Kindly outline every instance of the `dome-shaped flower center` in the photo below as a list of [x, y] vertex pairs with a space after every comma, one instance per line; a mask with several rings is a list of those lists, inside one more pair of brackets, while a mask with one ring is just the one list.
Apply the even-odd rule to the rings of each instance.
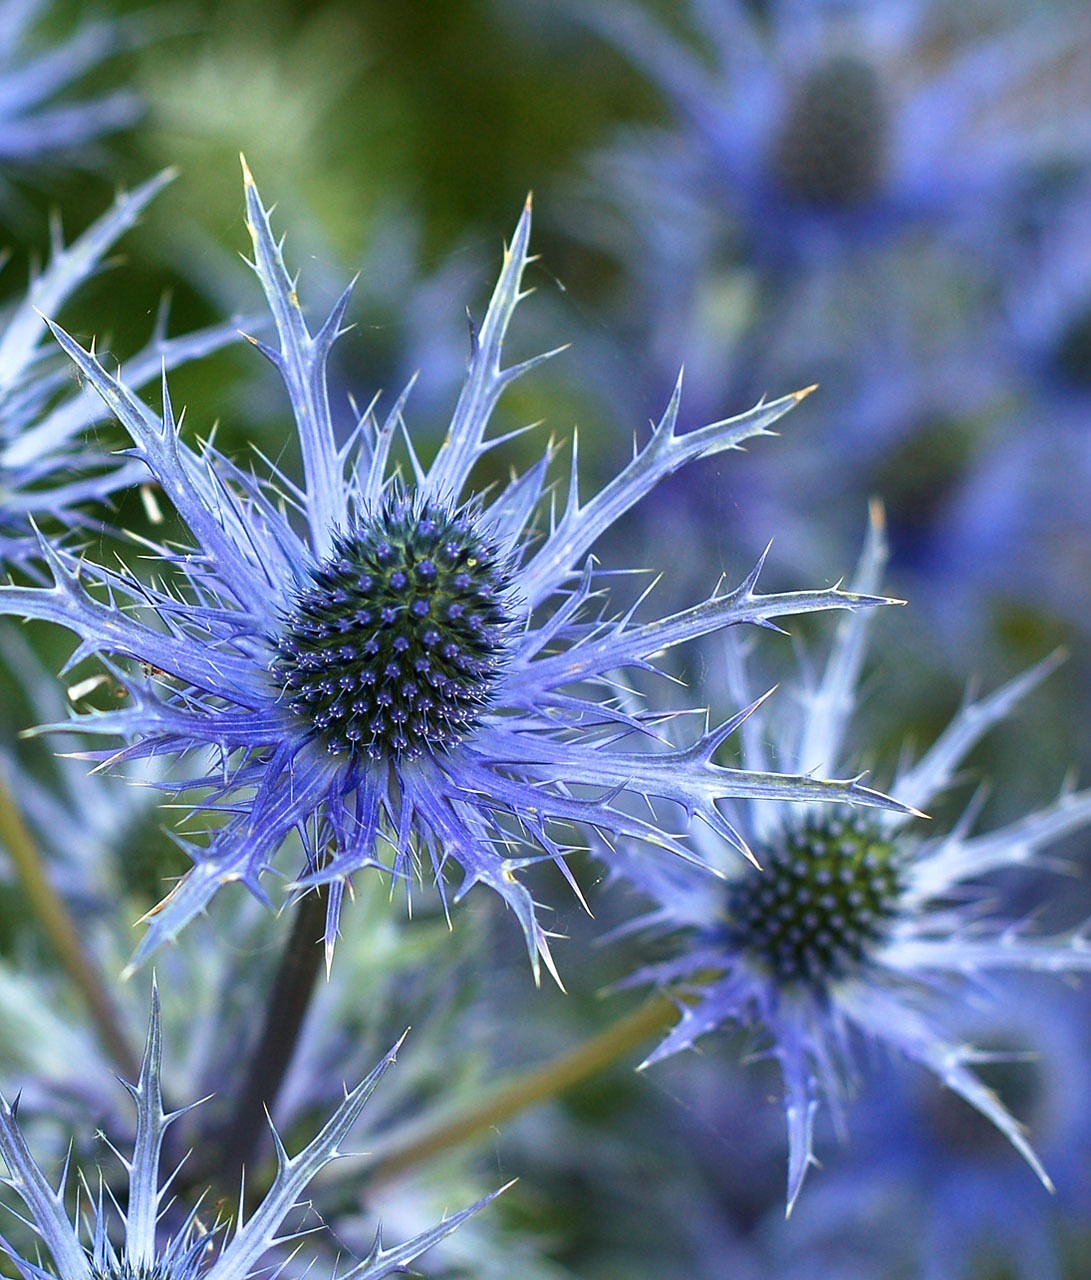
[[886, 161], [888, 112], [882, 87], [872, 67], [854, 56], [839, 54], [813, 70], [800, 81], [790, 99], [773, 146], [772, 167], [778, 182], [787, 193], [806, 204], [841, 209], [861, 203], [876, 194], [882, 180]]
[[1062, 380], [1078, 391], [1085, 392], [1091, 388], [1091, 306], [1075, 318], [1064, 330], [1056, 346], [1054, 357], [1055, 368]]
[[274, 667], [290, 706], [332, 753], [364, 754], [378, 761], [447, 751], [474, 728], [491, 697], [510, 621], [503, 599], [510, 579], [496, 548], [476, 530], [472, 513], [395, 496], [372, 518], [338, 541], [332, 556], [312, 572], [312, 583], [300, 592], [278, 640]]
[[865, 962], [872, 948], [881, 941], [897, 911], [902, 889], [899, 856], [895, 845], [861, 820], [821, 816], [785, 836], [780, 846], [757, 851], [764, 870], [743, 875], [729, 887], [727, 908], [729, 943], [769, 971], [779, 984], [804, 984], [821, 991], [830, 982], [848, 975]]

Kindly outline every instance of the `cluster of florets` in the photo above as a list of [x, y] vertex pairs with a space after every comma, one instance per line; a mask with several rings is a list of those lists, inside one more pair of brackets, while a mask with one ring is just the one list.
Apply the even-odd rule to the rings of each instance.
[[882, 940], [897, 913], [903, 890], [897, 846], [872, 823], [847, 815], [815, 814], [798, 830], [785, 832], [779, 845], [759, 851], [763, 872], [737, 877], [728, 889], [728, 946], [749, 956], [778, 983], [787, 985], [802, 983], [821, 993], [831, 981], [844, 978], [864, 964], [872, 948]]
[[472, 730], [489, 701], [511, 619], [506, 599], [510, 580], [501, 556], [480, 530], [471, 512], [394, 496], [351, 533], [338, 538], [332, 557], [312, 571], [312, 583], [301, 591], [277, 641], [276, 671], [293, 711], [315, 731], [330, 753], [356, 753], [378, 760], [447, 751]]
[[861, 57], [839, 53], [803, 76], [790, 100], [773, 150], [772, 167], [784, 190], [806, 204], [833, 208], [848, 207], [873, 197], [884, 179], [889, 111], [882, 86], [874, 68]]

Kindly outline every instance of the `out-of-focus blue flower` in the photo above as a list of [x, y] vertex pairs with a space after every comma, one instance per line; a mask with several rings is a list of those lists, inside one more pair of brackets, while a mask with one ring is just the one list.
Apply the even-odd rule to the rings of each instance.
[[1052, 402], [1054, 417], [1066, 409], [1085, 414], [1091, 394], [1091, 256], [1086, 237], [1087, 220], [1091, 211], [1091, 177], [1087, 177], [1062, 199], [1048, 203], [1039, 224], [1023, 233], [1028, 242], [1020, 252], [1011, 251], [1001, 307], [1002, 333], [993, 336], [998, 360], [1003, 362], [1009, 380], [1027, 390], [1033, 390], [1039, 400]]
[[[679, 120], [675, 127], [631, 127], [586, 161], [568, 231], [621, 266], [610, 305], [625, 340], [597, 363], [596, 377], [613, 382], [616, 403], [640, 404], [686, 363], [687, 407], [700, 421], [710, 404], [749, 402], [784, 373], [821, 384], [831, 410], [771, 468], [753, 459], [728, 514], [734, 538], [746, 544], [777, 530], [776, 559], [808, 573], [849, 535], [850, 506], [832, 499], [825, 460], [837, 458], [838, 491], [887, 492], [900, 564], [951, 584], [948, 524], [960, 520], [961, 483], [993, 455], [984, 438], [1008, 386], [996, 350], [981, 351], [1002, 274], [1011, 267], [1016, 225], [1047, 165], [1085, 165], [1089, 153], [1086, 81], [1068, 62], [1074, 33], [1056, 16], [992, 9], [970, 15], [919, 0], [750, 3], [691, 0], [662, 22], [638, 3], [580, 5], [578, 18], [601, 33], [664, 91]], [[699, 528], [720, 514], [699, 490], [678, 503], [677, 517]], [[966, 561], [987, 562], [965, 538]]]
[[[1039, 851], [1091, 820], [1091, 791], [1065, 794], [1045, 808], [995, 830], [972, 835], [975, 806], [945, 835], [911, 830], [907, 814], [859, 815], [807, 805], [772, 807], [746, 800], [732, 819], [749, 838], [764, 870], [734, 869], [725, 887], [685, 878], [687, 867], [659, 865], [645, 855], [618, 863], [619, 872], [647, 890], [659, 906], [645, 923], [662, 935], [688, 926], [686, 947], [674, 958], [643, 968], [636, 980], [657, 982], [678, 995], [681, 1020], [646, 1060], [649, 1065], [690, 1046], [707, 1033], [732, 1025], [752, 1026], [783, 1074], [789, 1140], [788, 1207], [794, 1205], [813, 1157], [813, 1120], [824, 1101], [840, 1123], [841, 1105], [854, 1084], [858, 1041], [884, 1044], [925, 1067], [996, 1126], [1048, 1185], [1046, 1173], [1012, 1116], [971, 1069], [978, 1056], [952, 1028], [969, 1006], [968, 996], [994, 971], [1076, 972], [1091, 969], [1091, 943], [1081, 931], [1053, 936], [1036, 932], [1031, 922], [990, 913], [990, 874], [1012, 867], [1050, 867]], [[839, 767], [865, 650], [867, 620], [859, 614], [842, 625], [822, 674], [805, 681], [798, 695], [803, 714], [791, 731], [757, 713], [740, 729], [746, 767], [769, 769], [769, 740], [777, 744], [777, 764], [799, 771]], [[988, 729], [1002, 720], [1051, 665], [1047, 662], [978, 701], [967, 703], [917, 763], [903, 763], [890, 789], [905, 805], [926, 807], [950, 782], [963, 757]], [[852, 587], [865, 592], [877, 589], [885, 551], [877, 512]], [[728, 651], [732, 695], [740, 696], [747, 686], [743, 655]], [[717, 863], [712, 836], [700, 832], [698, 845], [708, 862]]]
[[[133, 460], [106, 455], [85, 437], [87, 430], [110, 416], [93, 387], [77, 385], [68, 363], [58, 358], [43, 317], [56, 315], [77, 288], [101, 269], [105, 253], [174, 175], [168, 170], [119, 198], [111, 209], [72, 244], [64, 246], [57, 233], [50, 262], [32, 282], [24, 298], [0, 318], [0, 559], [23, 565], [37, 547], [31, 521], [43, 528], [55, 521], [67, 530], [85, 523], [83, 504], [100, 501], [123, 487], [148, 480], [146, 469]], [[126, 365], [126, 378], [137, 387], [145, 384], [163, 371], [214, 351], [239, 336], [235, 324], [218, 325], [179, 338], [166, 339], [164, 314], [150, 343]]]
[[1056, 103], [1034, 90], [1033, 79], [1064, 51], [1058, 29], [1047, 22], [1018, 21], [1008, 29], [974, 32], [968, 39], [942, 29], [940, 8], [914, 0], [814, 3], [809, 0], [773, 0], [758, 17], [745, 0], [691, 0], [689, 32], [676, 35], [635, 5], [586, 6], [581, 13], [665, 92], [680, 117], [681, 130], [657, 150], [663, 178], [734, 214], [749, 256], [797, 268], [855, 253], [864, 244], [882, 242], [916, 222], [965, 228], [996, 216], [999, 200], [1013, 198], [1030, 168], [1077, 146], [1085, 136], [1078, 123], [1068, 135], [1045, 126]]
[[64, 95], [85, 75], [122, 48], [122, 32], [118, 25], [104, 21], [85, 22], [61, 43], [36, 47], [33, 29], [44, 9], [44, 0], [4, 0], [0, 5], [0, 29], [3, 33], [0, 60], [0, 197], [4, 197], [13, 170], [28, 170], [59, 161], [84, 168], [95, 159], [94, 142], [104, 134], [132, 125], [142, 112], [140, 98], [128, 91], [117, 91], [97, 98], [69, 99]]
[[[201, 1219], [199, 1202], [187, 1213], [181, 1226], [164, 1240], [158, 1224], [169, 1206], [174, 1173], [161, 1178], [160, 1165], [164, 1136], [170, 1125], [191, 1108], [165, 1112], [160, 1085], [161, 1039], [157, 996], [153, 993], [153, 1008], [139, 1080], [127, 1086], [138, 1111], [132, 1156], [120, 1158], [128, 1175], [128, 1197], [124, 1210], [100, 1187], [97, 1195], [86, 1181], [91, 1208], [88, 1243], [65, 1207], [66, 1166], [57, 1189], [34, 1159], [17, 1120], [15, 1108], [0, 1098], [0, 1153], [8, 1170], [4, 1183], [18, 1194], [27, 1209], [26, 1221], [47, 1248], [58, 1280], [127, 1280], [139, 1276], [165, 1277], [169, 1280], [242, 1280], [267, 1272], [269, 1251], [295, 1238], [295, 1232], [279, 1233], [317, 1173], [337, 1157], [376, 1085], [394, 1061], [396, 1049], [390, 1051], [362, 1083], [350, 1091], [316, 1137], [291, 1158], [276, 1134], [277, 1174], [259, 1206], [227, 1236], [220, 1222], [210, 1232]], [[400, 1272], [491, 1200], [491, 1196], [388, 1250], [377, 1235], [368, 1256], [342, 1273], [341, 1280], [376, 1280]], [[0, 1247], [25, 1280], [45, 1280], [49, 1272], [1, 1238]], [[111, 1227], [111, 1202], [124, 1230], [124, 1243], [118, 1248]], [[279, 1275], [286, 1259], [273, 1272]]]
[[[625, 668], [654, 671], [652, 659], [664, 649], [734, 624], [878, 601], [837, 589], [759, 596], [756, 569], [737, 587], [652, 622], [604, 615], [603, 578], [588, 555], [600, 535], [662, 479], [688, 462], [761, 434], [801, 398], [796, 394], [686, 434], [675, 433], [678, 392], [648, 441], [597, 496], [580, 499], [575, 464], [562, 510], [555, 509], [547, 477], [554, 450], [487, 499], [462, 496], [475, 465], [507, 437], [487, 437], [490, 415], [504, 388], [546, 356], [501, 368], [501, 349], [527, 260], [530, 214], [524, 212], [470, 358], [469, 371], [443, 447], [427, 469], [405, 439], [412, 486], [391, 465], [405, 394], [381, 424], [367, 412], [343, 446], [332, 429], [324, 364], [349, 304], [348, 290], [313, 337], [249, 173], [246, 196], [257, 271], [275, 319], [279, 348], [253, 340], [282, 373], [296, 417], [305, 478], [302, 488], [274, 468], [265, 482], [231, 464], [209, 444], [196, 451], [182, 442], [165, 387], [162, 418], [61, 330], [57, 339], [130, 434], [132, 449], [190, 529], [192, 548], [155, 550], [168, 583], [149, 583], [42, 542], [53, 587], [0, 587], [0, 610], [62, 624], [81, 638], [73, 660], [101, 654], [129, 694], [130, 705], [81, 717], [65, 727], [130, 739], [115, 760], [199, 753], [196, 772], [175, 787], [195, 795], [189, 806], [222, 819], [205, 845], [185, 845], [196, 865], [153, 914], [134, 963], [177, 934], [226, 882], [239, 881], [265, 900], [262, 881], [286, 836], [298, 830], [308, 853], [300, 885], [331, 884], [325, 945], [332, 952], [345, 884], [363, 867], [384, 867], [408, 883], [426, 856], [439, 883], [451, 863], [464, 872], [458, 896], [479, 881], [494, 889], [517, 914], [534, 963], [550, 951], [529, 892], [516, 873], [541, 859], [564, 865], [559, 830], [581, 822], [615, 838], [634, 837], [690, 857], [688, 848], [653, 819], [632, 816], [625, 796], [658, 797], [739, 845], [719, 802], [734, 795], [893, 805], [855, 780], [835, 782], [721, 768], [711, 758], [745, 715], [716, 726], [680, 749], [653, 750], [655, 715], [618, 706], [611, 684]], [[544, 532], [535, 527], [544, 507], [551, 513]]]

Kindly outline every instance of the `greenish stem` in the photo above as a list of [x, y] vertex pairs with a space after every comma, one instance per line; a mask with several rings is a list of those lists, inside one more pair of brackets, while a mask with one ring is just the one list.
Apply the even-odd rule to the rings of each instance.
[[268, 1119], [293, 1056], [303, 1022], [313, 995], [325, 952], [323, 942], [329, 889], [322, 886], [299, 899], [294, 922], [269, 994], [261, 1035], [250, 1056], [248, 1071], [227, 1127], [215, 1142], [217, 1158], [213, 1177], [225, 1191], [238, 1186], [244, 1167], [250, 1167], [263, 1139], [268, 1135]]
[[472, 1142], [505, 1121], [569, 1089], [632, 1054], [653, 1037], [671, 1027], [679, 1018], [676, 1002], [660, 994], [571, 1051], [543, 1065], [510, 1077], [463, 1109], [441, 1108], [438, 1113], [406, 1126], [375, 1146], [363, 1173], [370, 1185], [393, 1179], [401, 1173], [452, 1148]]
[[79, 931], [65, 904], [52, 885], [43, 863], [38, 846], [14, 800], [4, 778], [0, 775], [0, 839], [9, 854], [20, 884], [32, 911], [39, 920], [58, 961], [84, 999], [103, 1045], [126, 1080], [135, 1081], [139, 1074], [139, 1060], [126, 1034], [119, 1014], [96, 966], [81, 944]]

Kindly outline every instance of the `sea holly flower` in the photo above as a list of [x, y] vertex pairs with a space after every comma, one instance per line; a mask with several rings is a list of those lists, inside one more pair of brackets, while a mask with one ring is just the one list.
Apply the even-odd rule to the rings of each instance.
[[121, 25], [102, 21], [85, 22], [64, 40], [50, 44], [37, 43], [32, 31], [45, 6], [41, 0], [4, 0], [0, 5], [0, 28], [5, 36], [0, 51], [0, 167], [6, 174], [0, 181], [0, 196], [4, 195], [13, 166], [26, 169], [57, 161], [87, 167], [97, 138], [135, 123], [143, 108], [138, 96], [128, 91], [118, 91], [99, 97], [72, 99], [63, 96], [85, 75], [121, 49], [125, 38]]
[[[1069, 37], [1051, 13], [990, 6], [970, 12], [926, 1], [694, 0], [664, 8], [634, 0], [569, 5], [574, 20], [604, 36], [663, 95], [668, 123], [630, 125], [586, 159], [567, 223], [568, 232], [622, 266], [608, 303], [627, 338], [589, 374], [611, 384], [609, 404], [635, 404], [664, 385], [685, 358], [688, 415], [783, 384], [784, 372], [820, 383], [837, 412], [783, 457], [751, 459], [730, 534], [741, 545], [759, 547], [774, 529], [779, 560], [808, 575], [851, 530], [852, 504], [829, 504], [827, 476], [835, 465], [840, 488], [886, 495], [901, 563], [947, 587], [957, 576], [1005, 573], [1009, 559], [978, 548], [1005, 520], [993, 520], [989, 500], [1020, 493], [1011, 476], [1039, 475], [1014, 431], [1004, 449], [989, 449], [1010, 382], [1010, 357], [998, 383], [996, 353], [984, 349], [982, 334], [994, 332], [997, 294], [1005, 292], [1031, 193], [1053, 166], [1082, 170], [1086, 149], [1083, 127], [1057, 128], [1059, 115], [1042, 88], [1072, 89], [1073, 121], [1086, 119], [1084, 96], [1067, 77]], [[715, 510], [699, 491], [677, 503], [677, 519], [699, 530]], [[965, 612], [947, 590], [919, 594], [942, 601], [935, 613]], [[963, 482], [979, 469], [986, 474], [966, 500], [975, 508], [963, 515]], [[950, 535], [953, 524], [966, 525], [974, 542]], [[1057, 524], [1084, 532], [1082, 518]]]
[[[105, 455], [86, 438], [87, 429], [109, 417], [94, 389], [80, 386], [72, 377], [70, 365], [57, 358], [43, 315], [56, 315], [75, 291], [102, 268], [104, 255], [174, 176], [169, 169], [117, 199], [110, 210], [67, 247], [56, 233], [50, 262], [32, 281], [24, 297], [0, 317], [0, 559], [24, 565], [37, 548], [31, 522], [46, 528], [54, 521], [67, 529], [84, 523], [83, 504], [99, 502], [119, 489], [148, 480], [147, 470], [134, 460]], [[235, 324], [218, 325], [177, 338], [166, 339], [164, 313], [149, 344], [127, 364], [127, 378], [140, 387], [163, 371], [219, 349], [239, 336]]]
[[579, 19], [595, 27], [661, 89], [681, 122], [665, 146], [653, 135], [621, 146], [635, 168], [641, 162], [709, 206], [728, 202], [756, 259], [797, 268], [836, 261], [866, 244], [885, 244], [913, 225], [963, 229], [993, 220], [998, 201], [1014, 201], [1034, 167], [1065, 156], [1082, 162], [1082, 138], [1064, 136], [1051, 119], [1056, 107], [1035, 89], [1035, 78], [1059, 70], [1065, 47], [1062, 30], [1047, 19], [996, 23], [960, 34], [951, 26], [944, 30], [945, 9], [915, 0], [832, 4], [774, 0], [758, 14], [743, 0], [711, 4], [690, 0], [677, 34], [638, 4], [580, 6]]
[[[280, 1233], [318, 1172], [343, 1153], [343, 1145], [379, 1081], [393, 1063], [398, 1045], [346, 1096], [317, 1135], [291, 1158], [273, 1129], [278, 1171], [260, 1204], [228, 1233], [219, 1222], [210, 1233], [198, 1202], [165, 1240], [159, 1225], [170, 1208], [176, 1171], [161, 1179], [160, 1165], [165, 1132], [193, 1107], [165, 1111], [160, 1084], [162, 1045], [157, 996], [153, 991], [153, 1009], [138, 1081], [127, 1086], [137, 1109], [137, 1122], [131, 1158], [118, 1155], [128, 1176], [128, 1198], [122, 1209], [112, 1192], [95, 1191], [84, 1175], [89, 1208], [73, 1222], [65, 1205], [66, 1166], [56, 1189], [34, 1158], [17, 1119], [16, 1107], [0, 1098], [0, 1153], [8, 1172], [2, 1181], [18, 1195], [28, 1211], [23, 1221], [39, 1236], [50, 1256], [57, 1280], [128, 1280], [151, 1275], [162, 1280], [240, 1280], [268, 1272], [270, 1250], [298, 1238], [297, 1230]], [[493, 1199], [496, 1193], [445, 1219], [401, 1245], [386, 1249], [378, 1234], [367, 1256], [341, 1273], [338, 1280], [375, 1280], [404, 1272], [408, 1265]], [[47, 1275], [37, 1260], [25, 1257], [0, 1236], [0, 1248], [26, 1280]], [[119, 1218], [124, 1238], [118, 1245], [111, 1218]], [[82, 1217], [91, 1219], [85, 1240], [79, 1226]]]
[[[867, 459], [906, 390], [882, 376], [891, 360], [912, 359], [909, 404], [929, 416], [939, 368], [954, 400], [937, 406], [944, 417], [963, 407], [982, 374], [973, 369], [967, 386], [945, 372], [968, 367], [950, 360], [974, 330], [990, 327], [996, 293], [1010, 272], [1016, 225], [1044, 168], [1086, 164], [1083, 128], [1059, 129], [1056, 102], [1041, 87], [1065, 84], [1070, 35], [1046, 12], [953, 14], [950, 7], [919, 0], [852, 0], [848, 3], [777, 0], [756, 7], [745, 0], [689, 0], [661, 14], [637, 0], [571, 5], [572, 18], [599, 33], [663, 94], [673, 124], [629, 127], [587, 159], [568, 229], [623, 266], [616, 310], [629, 331], [639, 325], [642, 366], [633, 369], [618, 352], [615, 399], [670, 376], [684, 352], [690, 411], [780, 379], [782, 369], [804, 370], [842, 405], [851, 399], [879, 409], [863, 415], [872, 432], [862, 449]], [[831, 431], [821, 444], [855, 467], [860, 441]], [[1070, 81], [1075, 119], [1086, 118], [1083, 91]], [[854, 353], [869, 346], [876, 351], [860, 373]], [[866, 378], [878, 359], [880, 377]]]
[[[643, 922], [653, 934], [681, 939], [673, 957], [648, 965], [632, 980], [657, 983], [678, 996], [681, 1019], [646, 1060], [646, 1067], [691, 1046], [709, 1033], [732, 1026], [750, 1027], [783, 1076], [789, 1142], [788, 1207], [791, 1211], [812, 1162], [815, 1113], [826, 1103], [840, 1124], [843, 1102], [853, 1089], [860, 1043], [883, 1044], [924, 1067], [994, 1124], [1047, 1184], [1048, 1177], [1016, 1121], [972, 1069], [979, 1056], [952, 1027], [969, 1013], [988, 975], [1000, 971], [1082, 972], [1091, 969], [1091, 943], [1083, 932], [1043, 935], [1031, 923], [990, 910], [996, 889], [988, 877], [1009, 867], [1056, 870], [1042, 854], [1051, 844], [1091, 822], [1091, 790], [1063, 794], [1052, 804], [995, 830], [973, 834], [976, 805], [947, 833], [918, 826], [915, 814], [797, 806], [770, 806], [748, 798], [731, 804], [732, 819], [750, 842], [763, 870], [736, 863], [723, 886], [637, 852], [614, 860], [616, 872], [648, 894], [658, 906]], [[760, 710], [741, 729], [742, 756], [747, 769], [769, 769], [769, 742], [778, 744], [777, 763], [791, 769], [841, 767], [866, 641], [867, 618], [860, 613], [843, 622], [822, 673], [801, 685], [799, 723], [769, 722]], [[1053, 664], [1049, 660], [985, 697], [966, 703], [931, 747], [914, 763], [903, 763], [889, 788], [905, 805], [924, 809], [948, 786], [965, 755], [989, 728], [1001, 722]], [[878, 588], [885, 548], [877, 512], [852, 587], [866, 593]], [[747, 684], [742, 652], [728, 650], [730, 684], [737, 697]], [[696, 843], [708, 861], [723, 865], [712, 832], [698, 832]]]
[[345, 885], [362, 868], [384, 868], [408, 884], [422, 861], [429, 861], [442, 895], [446, 870], [461, 868], [457, 898], [478, 882], [492, 887], [518, 916], [537, 973], [538, 956], [551, 965], [547, 937], [519, 871], [544, 859], [564, 867], [561, 831], [581, 823], [613, 839], [634, 837], [692, 858], [689, 847], [627, 801], [656, 797], [743, 847], [719, 803], [729, 796], [894, 804], [860, 783], [724, 768], [711, 758], [746, 712], [669, 750], [657, 735], [655, 713], [619, 706], [613, 683], [629, 672], [655, 672], [653, 659], [667, 648], [734, 624], [880, 601], [839, 589], [759, 595], [756, 569], [735, 588], [653, 621], [636, 620], [638, 602], [617, 618], [603, 612], [604, 575], [590, 556], [596, 540], [663, 478], [687, 463], [762, 434], [801, 398], [798, 393], [684, 434], [675, 432], [678, 389], [646, 444], [599, 494], [582, 500], [574, 461], [563, 509], [555, 509], [548, 474], [554, 450], [490, 497], [466, 492], [474, 466], [508, 437], [488, 434], [490, 416], [504, 388], [547, 356], [502, 368], [501, 349], [528, 260], [529, 204], [520, 221], [481, 329], [473, 333], [468, 373], [442, 448], [427, 468], [406, 439], [410, 481], [390, 462], [405, 403], [404, 393], [381, 423], [369, 410], [343, 444], [334, 437], [325, 371], [330, 348], [342, 330], [349, 289], [313, 336], [249, 171], [245, 194], [255, 267], [276, 323], [277, 346], [253, 340], [284, 379], [295, 416], [304, 475], [301, 486], [274, 467], [264, 481], [234, 465], [209, 444], [193, 449], [182, 440], [164, 380], [162, 417], [59, 328], [57, 339], [132, 437], [131, 457], [142, 462], [191, 532], [190, 546], [156, 548], [159, 576], [152, 583], [43, 542], [52, 587], [0, 587], [0, 610], [60, 623], [80, 636], [72, 662], [100, 654], [129, 696], [129, 704], [79, 717], [66, 727], [129, 739], [115, 760], [166, 755], [195, 761], [177, 786], [191, 808], [220, 819], [204, 844], [186, 841], [195, 865], [152, 914], [134, 964], [179, 932], [223, 885], [237, 880], [265, 900], [263, 880], [288, 833], [301, 832], [308, 856], [297, 889], [330, 884], [325, 943], [332, 954]]

